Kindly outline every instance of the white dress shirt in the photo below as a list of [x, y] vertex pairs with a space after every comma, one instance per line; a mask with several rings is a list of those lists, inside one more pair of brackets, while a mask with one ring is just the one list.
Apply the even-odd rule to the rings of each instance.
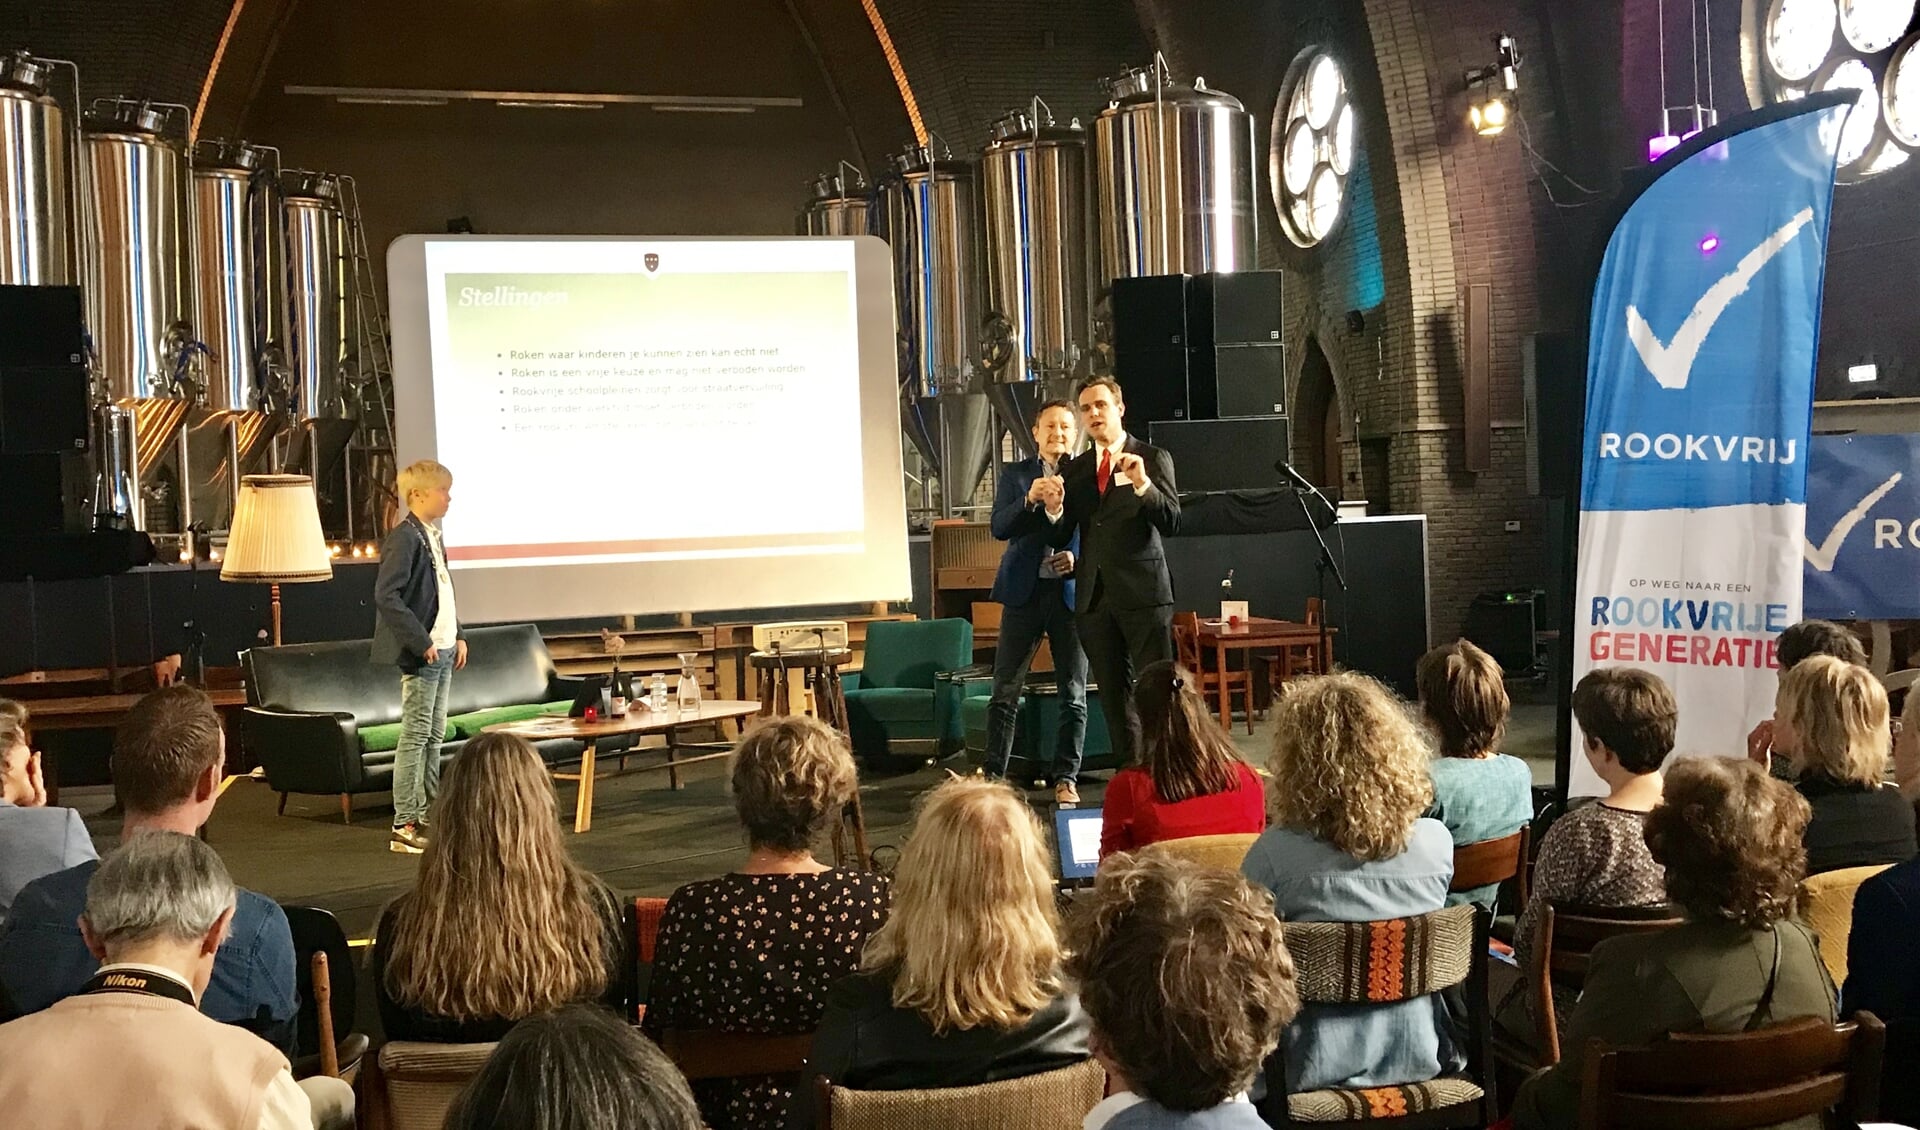
[[438, 606], [435, 620], [430, 629], [430, 635], [434, 648], [443, 650], [455, 646], [458, 634], [458, 624], [455, 611], [454, 591], [445, 559], [441, 533], [433, 524], [423, 523], [427, 530], [432, 560], [436, 576]]

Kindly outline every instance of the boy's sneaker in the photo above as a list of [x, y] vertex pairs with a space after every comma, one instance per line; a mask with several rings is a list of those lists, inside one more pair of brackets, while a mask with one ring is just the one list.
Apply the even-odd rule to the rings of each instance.
[[416, 825], [410, 823], [393, 829], [389, 846], [391, 851], [399, 853], [421, 854], [429, 844], [423, 830]]

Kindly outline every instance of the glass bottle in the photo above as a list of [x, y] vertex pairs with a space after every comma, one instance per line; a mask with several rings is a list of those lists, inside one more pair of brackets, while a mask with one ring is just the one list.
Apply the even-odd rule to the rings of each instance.
[[677, 693], [679, 709], [697, 711], [699, 707], [701, 697], [698, 676], [694, 665], [699, 653], [695, 652], [677, 653], [681, 664]]
[[668, 705], [668, 692], [667, 681], [664, 673], [656, 672], [652, 678], [649, 689], [649, 708], [656, 712], [664, 712]]
[[628, 711], [630, 692], [629, 680], [620, 670], [616, 657], [609, 680], [610, 698], [610, 715], [615, 718], [624, 717]]

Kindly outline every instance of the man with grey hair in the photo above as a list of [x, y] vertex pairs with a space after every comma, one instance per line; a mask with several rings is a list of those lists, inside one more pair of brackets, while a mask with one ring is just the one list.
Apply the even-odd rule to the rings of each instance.
[[258, 1036], [203, 1015], [197, 1008], [234, 915], [236, 889], [217, 853], [196, 838], [175, 832], [149, 831], [135, 833], [101, 863], [90, 880], [79, 928], [101, 966], [79, 993], [0, 1028], [0, 1109], [20, 1125], [259, 1127], [263, 1130], [334, 1130], [353, 1126], [353, 1097], [348, 1085], [331, 1077], [295, 1083], [284, 1055]]

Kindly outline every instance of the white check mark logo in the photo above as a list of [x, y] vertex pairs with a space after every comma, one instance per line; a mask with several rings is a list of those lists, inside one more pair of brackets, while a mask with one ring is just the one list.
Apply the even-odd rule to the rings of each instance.
[[1840, 518], [1818, 547], [1803, 539], [1805, 558], [1818, 572], [1832, 572], [1839, 550], [1852, 530], [1866, 515], [1902, 478], [1902, 474], [1896, 472]]
[[1694, 363], [1705, 338], [1734, 299], [1746, 292], [1756, 274], [1814, 218], [1811, 207], [1802, 210], [1739, 261], [1734, 270], [1713, 284], [1696, 303], [1669, 342], [1663, 343], [1636, 308], [1630, 304], [1626, 312], [1628, 337], [1662, 389], [1685, 389]]

